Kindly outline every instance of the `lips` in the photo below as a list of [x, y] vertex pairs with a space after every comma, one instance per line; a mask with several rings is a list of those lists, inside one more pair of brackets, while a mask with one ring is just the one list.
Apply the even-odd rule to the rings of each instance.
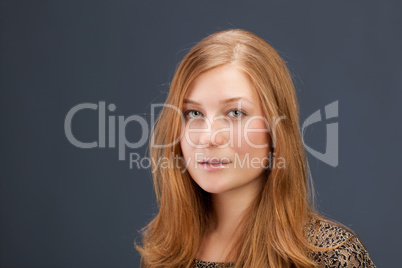
[[224, 158], [220, 159], [215, 157], [216, 158], [203, 158], [203, 160], [199, 161], [197, 161], [201, 164], [217, 165], [224, 164], [229, 164], [230, 162], [229, 160]]
[[229, 163], [227, 160], [217, 161], [207, 160], [209, 161], [202, 161], [198, 162], [200, 166], [201, 167], [205, 170], [209, 172], [223, 170], [229, 168], [230, 161]]

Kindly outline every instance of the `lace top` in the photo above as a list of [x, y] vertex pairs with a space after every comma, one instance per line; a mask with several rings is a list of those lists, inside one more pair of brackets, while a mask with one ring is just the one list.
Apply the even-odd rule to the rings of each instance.
[[[322, 221], [318, 224], [312, 223], [307, 230], [308, 237], [308, 241], [316, 246], [327, 250], [323, 252], [312, 252], [311, 257], [317, 264], [317, 268], [336, 268], [340, 267], [351, 268], [377, 268], [371, 260], [367, 251], [357, 236], [343, 228]], [[219, 268], [234, 267], [233, 263], [212, 262], [208, 262], [195, 259], [193, 263], [193, 268]]]

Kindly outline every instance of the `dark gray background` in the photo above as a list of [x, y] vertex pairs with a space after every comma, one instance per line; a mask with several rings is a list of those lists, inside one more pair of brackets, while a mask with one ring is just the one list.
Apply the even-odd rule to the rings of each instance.
[[[64, 119], [70, 109], [80, 103], [115, 103], [117, 110], [106, 114], [126, 117], [136, 114], [143, 116], [150, 122], [150, 104], [164, 102], [175, 67], [191, 46], [207, 35], [225, 28], [241, 28], [254, 32], [272, 44], [286, 60], [293, 75], [300, 104], [302, 122], [315, 111], [334, 101], [339, 100], [339, 117], [331, 121], [339, 123], [339, 167], [331, 167], [309, 155], [312, 172], [318, 194], [317, 204], [320, 211], [352, 228], [362, 239], [378, 267], [395, 267], [400, 264], [401, 220], [401, 162], [402, 68], [401, 1], [321, 1], [181, 1], [1, 1], [0, 26], [0, 80], [1, 152], [0, 156], [1, 192], [1, 244], [0, 267], [138, 267], [139, 257], [133, 247], [133, 241], [140, 238], [138, 232], [154, 215], [156, 207], [149, 170], [130, 169], [128, 161], [119, 161], [116, 148], [79, 149], [68, 142], [64, 132]], [[73, 123], [74, 134], [83, 141], [97, 140], [98, 119], [96, 110], [78, 114]], [[325, 141], [325, 121], [310, 128], [305, 140], [312, 147], [323, 152]], [[128, 125], [126, 135], [130, 141], [137, 141], [141, 135], [138, 123]], [[145, 156], [145, 147], [126, 150]]]

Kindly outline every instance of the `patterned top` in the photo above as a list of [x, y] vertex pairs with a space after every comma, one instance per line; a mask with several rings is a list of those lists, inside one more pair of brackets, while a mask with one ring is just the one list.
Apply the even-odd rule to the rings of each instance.
[[[318, 247], [329, 250], [322, 252], [317, 251], [311, 254], [312, 259], [317, 263], [317, 268], [336, 268], [340, 267], [351, 268], [377, 268], [371, 260], [367, 251], [357, 236], [343, 228], [321, 221], [319, 225], [315, 228], [313, 226], [317, 224], [311, 224], [307, 231], [308, 237], [308, 241]], [[219, 268], [234, 267], [233, 263], [212, 262], [208, 262], [195, 259], [193, 263], [193, 268]]]

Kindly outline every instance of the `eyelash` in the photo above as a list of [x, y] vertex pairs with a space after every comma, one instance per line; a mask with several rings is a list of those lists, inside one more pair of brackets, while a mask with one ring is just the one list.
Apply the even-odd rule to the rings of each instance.
[[[246, 112], [240, 109], [232, 109], [227, 112], [228, 113], [237, 111], [241, 112], [241, 115], [239, 116], [233, 116], [234, 118], [238, 118], [248, 115], [245, 113]], [[192, 112], [199, 112], [202, 116], [202, 113], [197, 110], [188, 110], [184, 112], [184, 115], [187, 116]]]

